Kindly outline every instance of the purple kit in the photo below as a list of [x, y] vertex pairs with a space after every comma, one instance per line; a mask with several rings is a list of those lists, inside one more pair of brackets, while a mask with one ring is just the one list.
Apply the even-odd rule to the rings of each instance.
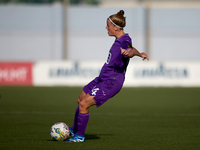
[[132, 49], [132, 44], [131, 39], [128, 34], [126, 34], [120, 37], [121, 38], [116, 39], [109, 52], [107, 61], [105, 63], [101, 70], [99, 77], [96, 78], [83, 88], [83, 89], [86, 94], [88, 93], [91, 95], [95, 96], [94, 99], [97, 104], [96, 106], [98, 107], [102, 105], [104, 103], [110, 98], [117, 94], [121, 89], [123, 85], [125, 78], [125, 73], [129, 62], [129, 58], [121, 54], [121, 52], [120, 48], [127, 49], [131, 47]]

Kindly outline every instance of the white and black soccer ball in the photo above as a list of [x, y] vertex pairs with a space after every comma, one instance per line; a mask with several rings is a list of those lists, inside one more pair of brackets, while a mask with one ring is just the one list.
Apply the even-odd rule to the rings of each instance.
[[52, 126], [50, 130], [50, 134], [53, 139], [54, 140], [58, 141], [62, 141], [66, 140], [70, 133], [69, 128], [65, 123], [61, 122], [58, 122], [56, 123]]

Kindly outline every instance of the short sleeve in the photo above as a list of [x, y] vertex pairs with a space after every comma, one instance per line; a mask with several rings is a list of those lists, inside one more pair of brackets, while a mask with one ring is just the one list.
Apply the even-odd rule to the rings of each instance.
[[122, 48], [125, 49], [132, 48], [132, 46], [130, 42], [131, 41], [126, 40], [122, 42]]

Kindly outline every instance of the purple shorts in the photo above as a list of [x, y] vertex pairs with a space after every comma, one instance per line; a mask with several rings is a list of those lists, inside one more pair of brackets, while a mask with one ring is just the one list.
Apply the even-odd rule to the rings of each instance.
[[97, 104], [96, 106], [98, 107], [102, 105], [104, 103], [109, 99], [118, 93], [121, 89], [123, 85], [124, 84], [119, 84], [115, 79], [101, 80], [97, 77], [84, 87], [83, 89], [85, 93], [90, 95], [95, 96], [94, 99]]

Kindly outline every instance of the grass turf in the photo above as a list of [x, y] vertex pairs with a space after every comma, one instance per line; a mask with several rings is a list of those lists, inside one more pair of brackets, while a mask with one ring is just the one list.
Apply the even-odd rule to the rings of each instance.
[[17, 150], [54, 149], [80, 149], [84, 150], [88, 149], [97, 150], [120, 150], [122, 149], [139, 150], [195, 150], [200, 149], [200, 88], [123, 88], [120, 93], [111, 99], [99, 108], [93, 107], [90, 108], [90, 117], [86, 132], [86, 143], [69, 143], [53, 141], [50, 136], [50, 127], [56, 122], [62, 121], [71, 126], [73, 122], [74, 113], [77, 106], [76, 102], [82, 88], [74, 87], [0, 87], [0, 150], [9, 150], [13, 149]]

